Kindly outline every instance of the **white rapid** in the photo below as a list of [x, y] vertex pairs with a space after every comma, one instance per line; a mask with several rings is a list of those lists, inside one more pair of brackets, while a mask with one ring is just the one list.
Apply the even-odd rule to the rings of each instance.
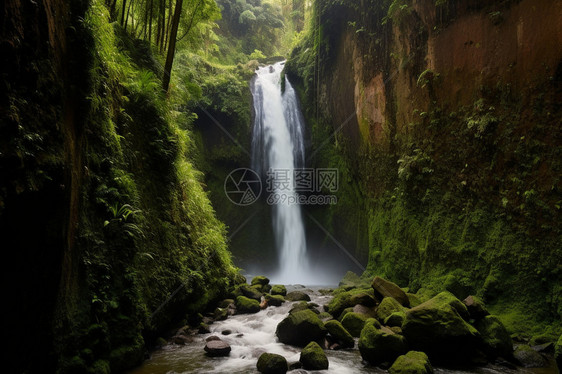
[[279, 261], [279, 272], [271, 275], [272, 281], [284, 284], [319, 284], [310, 275], [306, 252], [306, 240], [300, 205], [288, 202], [296, 200], [297, 196], [293, 184], [294, 170], [304, 166], [303, 118], [299, 108], [295, 92], [289, 81], [285, 78], [285, 93], [281, 88], [281, 73], [284, 61], [270, 66], [259, 68], [252, 89], [255, 112], [255, 116], [252, 145], [252, 167], [262, 176], [262, 182], [272, 197], [273, 227]]

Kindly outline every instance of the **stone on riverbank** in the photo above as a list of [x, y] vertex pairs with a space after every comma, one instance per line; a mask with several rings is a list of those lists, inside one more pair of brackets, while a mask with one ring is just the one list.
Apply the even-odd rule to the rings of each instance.
[[303, 347], [312, 341], [319, 341], [323, 339], [327, 332], [323, 323], [313, 311], [306, 309], [292, 313], [278, 324], [276, 331], [276, 335], [282, 343], [294, 345]]
[[394, 333], [388, 329], [380, 329], [376, 327], [376, 320], [370, 318], [361, 332], [359, 342], [359, 348], [362, 358], [366, 361], [374, 365], [379, 365], [386, 362], [390, 364], [392, 362], [399, 356], [405, 354], [408, 349], [406, 339], [402, 336]]
[[432, 374], [433, 370], [428, 357], [425, 353], [417, 351], [411, 351], [406, 354], [399, 356], [388, 370], [390, 374]]
[[524, 344], [517, 347], [513, 354], [514, 358], [525, 368], [539, 368], [548, 366], [548, 362], [544, 356], [534, 350], [529, 346]]
[[409, 307], [409, 300], [406, 294], [399, 286], [392, 282], [386, 280], [380, 277], [376, 276], [373, 280], [371, 285], [375, 292], [375, 296], [380, 302], [385, 297], [390, 297], [396, 299], [402, 306]]
[[307, 370], [327, 370], [329, 366], [329, 362], [327, 358], [325, 353], [318, 343], [314, 342], [310, 342], [303, 350], [301, 353], [300, 359], [299, 361], [303, 364], [303, 368]]
[[338, 342], [342, 348], [353, 348], [355, 343], [353, 338], [351, 334], [345, 329], [341, 323], [336, 320], [331, 320], [325, 323], [325, 327], [330, 335], [334, 338], [334, 340]]
[[204, 348], [204, 349], [207, 353], [208, 356], [215, 357], [219, 357], [228, 356], [231, 350], [231, 347], [225, 342], [221, 340], [212, 340], [207, 342]]
[[287, 295], [285, 297], [286, 300], [291, 301], [309, 301], [311, 300], [309, 295], [301, 291], [294, 291], [287, 293]]
[[278, 295], [285, 296], [287, 295], [287, 291], [285, 286], [283, 285], [273, 285], [270, 291], [271, 295]]
[[477, 320], [481, 319], [489, 315], [489, 313], [481, 299], [475, 296], [470, 295], [465, 300], [464, 298], [463, 302], [466, 307], [471, 319]]
[[260, 355], [257, 364], [257, 368], [260, 373], [265, 374], [285, 374], [288, 370], [288, 364], [286, 359], [282, 356], [277, 354], [269, 353], [264, 353]]
[[266, 294], [265, 297], [266, 302], [267, 300], [268, 305], [278, 307], [282, 305], [285, 301], [284, 297], [280, 295], [274, 295]]
[[238, 296], [236, 300], [236, 306], [238, 313], [244, 314], [246, 313], [251, 314], [259, 312], [261, 310], [259, 302], [253, 299], [248, 298], [244, 296]]
[[496, 316], [489, 315], [475, 322], [475, 326], [481, 335], [483, 340], [484, 353], [490, 358], [494, 358], [498, 356], [508, 359], [513, 356], [513, 346], [511, 338], [505, 327]]
[[354, 337], [359, 337], [364, 326], [368, 318], [366, 315], [360, 314], [353, 312], [348, 312], [343, 318], [341, 322], [342, 326]]

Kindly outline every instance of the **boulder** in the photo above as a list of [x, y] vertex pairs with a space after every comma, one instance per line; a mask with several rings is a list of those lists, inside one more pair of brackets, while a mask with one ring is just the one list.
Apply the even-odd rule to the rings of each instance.
[[[344, 309], [349, 308], [353, 308], [358, 300], [360, 300], [360, 297], [353, 299], [354, 295], [367, 295], [373, 297], [374, 294], [372, 289], [354, 289], [350, 291], [342, 291], [341, 289], [336, 291], [333, 297], [328, 304], [324, 306], [324, 309], [335, 317], [340, 316]], [[368, 303], [370, 302], [366, 301]]]
[[287, 294], [285, 298], [285, 299], [291, 301], [311, 301], [310, 296], [305, 293], [301, 291], [293, 291], [288, 293]]
[[470, 295], [465, 300], [464, 298], [463, 302], [466, 307], [469, 314], [470, 318], [477, 320], [481, 319], [485, 317], [489, 314], [483, 302], [478, 297]]
[[395, 359], [401, 355], [405, 354], [408, 350], [406, 339], [402, 336], [394, 333], [388, 329], [381, 329], [377, 328], [374, 319], [369, 319], [361, 332], [359, 342], [359, 348], [362, 358], [366, 361], [374, 365], [379, 365], [386, 362], [389, 363], [394, 362]]
[[263, 276], [255, 276], [251, 281], [251, 285], [260, 285], [265, 286], [263, 285], [268, 285], [270, 281], [267, 277]]
[[477, 347], [480, 341], [480, 335], [477, 330], [466, 322], [450, 304], [448, 298], [437, 296], [424, 303], [407, 311], [405, 320], [402, 326], [403, 333], [412, 349], [426, 352], [432, 360], [455, 363], [471, 361], [477, 354]]
[[320, 312], [318, 315], [318, 316], [321, 320], [325, 322], [326, 321], [334, 319], [332, 318], [334, 317], [330, 314], [326, 312]]
[[346, 314], [343, 318], [341, 322], [342, 326], [354, 337], [359, 337], [364, 326], [368, 318], [366, 315], [351, 312]]
[[363, 305], [358, 304], [353, 307], [352, 311], [356, 313], [365, 315], [369, 317], [370, 318], [375, 318], [376, 316], [376, 308], [372, 307], [367, 307]]
[[498, 356], [508, 359], [512, 357], [513, 353], [513, 346], [511, 338], [505, 327], [496, 316], [489, 315], [476, 321], [475, 326], [481, 335], [482, 336], [484, 353], [490, 358], [495, 358]]
[[376, 316], [379, 320], [379, 321], [383, 322], [391, 315], [396, 312], [403, 312], [405, 309], [397, 300], [391, 297], [385, 297], [382, 301], [378, 307], [376, 311]]
[[214, 335], [213, 335], [211, 336], [210, 336], [205, 339], [207, 343], [208, 342], [214, 340], [221, 340], [218, 336]]
[[539, 368], [548, 366], [548, 360], [541, 354], [537, 352], [527, 345], [519, 345], [515, 350], [513, 354], [514, 358], [525, 368]]
[[272, 295], [266, 294], [265, 297], [269, 305], [277, 307], [281, 306], [285, 301], [284, 297], [280, 295]]
[[311, 310], [317, 314], [319, 314], [319, 311], [310, 303], [305, 302], [307, 301], [301, 301], [299, 302], [294, 304], [290, 310], [289, 309], [289, 313], [291, 313], [302, 310]]
[[443, 291], [432, 298], [435, 303], [447, 304], [454, 308], [465, 321], [470, 320], [470, 316], [466, 305], [458, 299], [451, 293], [447, 291]]
[[359, 287], [367, 285], [368, 287], [368, 282], [363, 280], [355, 273], [351, 271], [348, 271], [339, 283], [338, 287]]
[[224, 308], [216, 308], [214, 312], [214, 318], [216, 321], [220, 321], [225, 320], [228, 318], [228, 309]]
[[307, 309], [291, 313], [278, 324], [276, 331], [277, 336], [282, 343], [300, 346], [304, 346], [312, 341], [321, 341], [327, 333], [323, 323], [313, 311]]
[[427, 301], [434, 297], [437, 293], [437, 292], [427, 288], [420, 288], [416, 293], [416, 295], [422, 303]]
[[353, 338], [351, 334], [345, 329], [341, 323], [335, 320], [331, 320], [325, 323], [325, 327], [330, 335], [332, 336], [335, 341], [339, 343], [342, 348], [353, 348], [355, 343]]
[[395, 299], [402, 305], [407, 307], [410, 305], [409, 300], [406, 294], [399, 286], [394, 283], [377, 276], [373, 280], [371, 285], [375, 292], [375, 297], [381, 301], [384, 297], [390, 297]]
[[562, 374], [562, 335], [560, 335], [560, 337], [556, 343], [554, 347], [554, 358], [556, 361], [556, 366], [558, 366], [558, 372]]
[[401, 312], [395, 312], [393, 313], [384, 320], [384, 325], [391, 327], [401, 327], [406, 317], [405, 312], [399, 311]]
[[[241, 295], [251, 299], [255, 300], [259, 302], [261, 301], [262, 293], [257, 290], [254, 288], [247, 285], [241, 285], [237, 287], [237, 289]], [[237, 293], [235, 290], [235, 294]]]
[[529, 341], [529, 345], [532, 346], [536, 346], [541, 345], [547, 343], [549, 343], [553, 341], [552, 337], [549, 335], [543, 334], [538, 335], [532, 336], [532, 337]]
[[208, 355], [213, 357], [217, 357], [228, 356], [231, 350], [231, 347], [225, 342], [221, 340], [212, 340], [207, 342], [204, 348]]
[[244, 296], [238, 296], [236, 299], [236, 306], [238, 313], [256, 313], [260, 311], [261, 310], [260, 306], [260, 302], [257, 301], [253, 299], [248, 298]]
[[271, 285], [267, 285], [255, 284], [257, 285], [252, 285], [249, 287], [263, 294], [266, 293], [270, 292], [271, 288], [272, 288]]
[[374, 307], [377, 303], [375, 299], [370, 295], [366, 293], [360, 292], [355, 294], [351, 295], [350, 300], [350, 304], [354, 305], [352, 306], [358, 305], [362, 305], [368, 307]]
[[329, 363], [325, 353], [318, 343], [314, 342], [311, 342], [302, 350], [299, 361], [302, 363], [304, 369], [309, 370], [327, 370], [329, 366]]
[[354, 312], [354, 308], [350, 307], [349, 308], [345, 308], [341, 313], [337, 319], [341, 322], [347, 313]]
[[399, 356], [394, 362], [392, 366], [388, 370], [390, 374], [429, 374], [433, 373], [433, 369], [431, 365], [428, 357], [425, 353], [417, 351], [410, 351], [404, 355]]
[[260, 373], [267, 374], [285, 374], [288, 370], [288, 364], [286, 359], [282, 356], [277, 354], [269, 353], [264, 353], [259, 356], [257, 364], [257, 368]]
[[414, 307], [420, 305], [422, 302], [420, 298], [415, 294], [411, 293], [406, 293], [407, 296], [409, 301], [410, 307]]
[[285, 296], [287, 295], [287, 291], [285, 286], [283, 285], [273, 285], [270, 291], [271, 295], [278, 295]]

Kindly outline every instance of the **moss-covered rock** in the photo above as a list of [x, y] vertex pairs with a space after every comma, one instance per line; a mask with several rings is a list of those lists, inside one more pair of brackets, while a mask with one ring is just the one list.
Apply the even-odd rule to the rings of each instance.
[[260, 303], [257, 301], [244, 296], [238, 296], [236, 299], [236, 306], [238, 313], [256, 313], [260, 311]]
[[284, 297], [281, 295], [274, 295], [266, 294], [265, 296], [266, 302], [267, 300], [268, 305], [277, 307], [282, 305], [285, 301]]
[[385, 297], [382, 301], [378, 307], [376, 311], [376, 315], [379, 321], [383, 322], [391, 315], [396, 312], [403, 312], [405, 309], [397, 300], [391, 297]]
[[324, 309], [335, 317], [339, 317], [344, 310], [345, 309], [355, 307], [357, 299], [353, 299], [353, 295], [365, 294], [373, 297], [374, 294], [372, 289], [353, 289], [349, 291], [342, 291], [340, 289], [335, 292], [333, 297], [328, 304], [324, 305]]
[[434, 297], [438, 293], [431, 289], [422, 287], [416, 292], [416, 296], [422, 301], [422, 303], [427, 301]]
[[489, 315], [475, 322], [475, 326], [481, 335], [483, 340], [483, 344], [484, 352], [488, 357], [493, 358], [500, 356], [506, 358], [511, 358], [513, 354], [513, 346], [511, 338], [504, 326], [496, 316]]
[[301, 291], [294, 291], [287, 293], [287, 295], [285, 297], [286, 300], [293, 301], [309, 301], [311, 300], [309, 295]]
[[366, 293], [362, 292], [359, 293], [355, 294], [354, 294], [350, 296], [350, 302], [353, 306], [358, 305], [362, 305], [368, 307], [372, 307], [376, 305], [377, 303], [375, 299], [370, 295]]
[[450, 304], [447, 297], [443, 297], [439, 295], [416, 307], [406, 311], [406, 318], [402, 326], [403, 333], [412, 349], [426, 352], [432, 360], [454, 362], [470, 361], [476, 356], [480, 335], [477, 330], [466, 322]]
[[354, 337], [359, 337], [364, 326], [368, 318], [366, 315], [360, 314], [353, 312], [345, 314], [341, 322], [342, 326]]
[[234, 293], [236, 297], [240, 296], [244, 296], [251, 299], [255, 300], [259, 302], [260, 301], [263, 294], [259, 291], [256, 289], [247, 285], [248, 284], [244, 284], [236, 287]]
[[304, 346], [312, 341], [319, 341], [325, 337], [327, 331], [323, 323], [313, 311], [307, 309], [291, 313], [277, 325], [276, 334], [282, 343], [300, 346]]
[[528, 343], [531, 347], [540, 345], [548, 343], [552, 343], [554, 339], [550, 335], [546, 334], [541, 334], [532, 336]]
[[271, 295], [278, 295], [285, 296], [287, 295], [287, 291], [285, 286], [283, 285], [273, 285], [270, 291]]
[[415, 307], [421, 304], [422, 302], [422, 301], [416, 294], [410, 293], [406, 293], [407, 296], [409, 300], [410, 306], [411, 307]]
[[443, 304], [441, 305], [447, 304], [454, 308], [464, 320], [468, 321], [470, 318], [468, 311], [467, 306], [456, 297], [450, 292], [445, 291], [438, 294], [431, 299], [432, 303], [437, 304]]
[[252, 279], [250, 284], [253, 285], [268, 285], [270, 281], [267, 277], [263, 276], [257, 276], [253, 278]]
[[215, 320], [218, 321], [226, 320], [228, 317], [228, 310], [225, 308], [218, 308], [220, 307], [216, 308], [213, 315]]
[[271, 288], [272, 288], [270, 284], [265, 285], [259, 284], [254, 284], [256, 285], [252, 285], [249, 287], [257, 291], [262, 294], [270, 292]]
[[371, 285], [375, 292], [375, 297], [381, 300], [385, 297], [391, 297], [395, 299], [402, 305], [408, 307], [409, 305], [409, 300], [406, 294], [399, 286], [394, 283], [377, 276], [373, 280]]
[[428, 357], [425, 353], [417, 351], [409, 351], [407, 354], [399, 356], [388, 370], [390, 374], [429, 374], [433, 373], [433, 369], [430, 362]]
[[344, 327], [339, 321], [334, 320], [330, 320], [325, 323], [325, 327], [330, 335], [340, 344], [342, 348], [353, 348], [355, 344], [352, 336]]
[[260, 373], [265, 374], [285, 374], [288, 370], [288, 364], [286, 359], [282, 356], [277, 354], [269, 353], [264, 353], [260, 355], [257, 364], [257, 368]]
[[350, 287], [348, 286], [360, 288], [361, 287], [368, 287], [368, 281], [366, 280], [361, 279], [357, 274], [351, 271], [348, 271], [339, 283], [339, 287]]
[[346, 308], [345, 308], [339, 315], [337, 319], [341, 322], [347, 313], [349, 313], [354, 312], [354, 308], [350, 307]]
[[401, 327], [405, 319], [405, 312], [400, 311], [402, 312], [395, 312], [393, 313], [384, 320], [384, 325], [391, 327]]
[[471, 295], [463, 300], [463, 303], [466, 307], [470, 317], [475, 320], [478, 320], [485, 317], [485, 316], [490, 315], [485, 305], [481, 299], [475, 296]]
[[548, 366], [548, 362], [546, 358], [542, 355], [531, 348], [530, 346], [523, 344], [516, 348], [513, 354], [514, 358], [525, 368], [539, 368]]
[[317, 314], [319, 314], [319, 312], [313, 304], [305, 301], [301, 301], [299, 302], [294, 304], [290, 310], [289, 309], [289, 313], [292, 313], [303, 310], [310, 310]]
[[327, 370], [329, 366], [329, 362], [323, 350], [315, 341], [311, 342], [302, 350], [299, 361], [302, 363], [304, 369], [309, 370]]
[[366, 361], [374, 365], [378, 365], [385, 362], [391, 363], [399, 356], [406, 353], [408, 349], [406, 339], [402, 336], [394, 333], [388, 329], [382, 330], [376, 327], [375, 320], [373, 319], [368, 320], [360, 334], [359, 344], [359, 348], [362, 358]]

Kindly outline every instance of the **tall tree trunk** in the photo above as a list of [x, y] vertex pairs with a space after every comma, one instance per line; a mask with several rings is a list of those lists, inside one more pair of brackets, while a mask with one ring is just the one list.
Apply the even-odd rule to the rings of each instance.
[[122, 7], [121, 22], [121, 26], [124, 26], [126, 30], [125, 19], [125, 14], [127, 9], [126, 8], [126, 0], [123, 0]]
[[164, 46], [164, 50], [166, 50], [168, 45], [169, 38], [171, 25], [172, 16], [172, 0], [169, 0], [168, 20], [166, 26], [165, 35]]
[[152, 30], [153, 12], [153, 2], [154, 1], [150, 0], [149, 4], [150, 4], [149, 12], [148, 27], [148, 38], [149, 44], [152, 43]]
[[171, 75], [171, 71], [173, 63], [175, 52], [175, 48], [178, 28], [181, 15], [183, 0], [176, 0], [176, 4], [175, 6], [171, 29], [166, 61], [165, 63], [163, 81], [163, 87], [164, 91], [168, 91]]

